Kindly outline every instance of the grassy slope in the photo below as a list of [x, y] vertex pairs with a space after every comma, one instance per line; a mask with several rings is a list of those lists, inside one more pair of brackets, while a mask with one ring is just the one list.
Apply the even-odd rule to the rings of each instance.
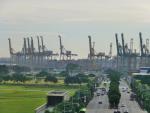
[[[16, 86], [12, 86], [0, 85], [0, 113], [34, 113], [34, 109], [43, 104], [46, 102], [46, 93], [51, 90], [56, 90], [57, 89], [56, 88], [48, 88], [32, 87]], [[71, 95], [78, 89], [73, 89], [66, 87], [62, 89], [61, 86], [59, 89], [58, 87], [57, 90], [63, 90], [69, 91], [70, 96]]]

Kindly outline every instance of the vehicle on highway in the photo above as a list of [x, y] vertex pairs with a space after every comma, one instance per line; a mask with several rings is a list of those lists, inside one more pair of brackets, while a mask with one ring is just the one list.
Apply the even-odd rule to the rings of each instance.
[[97, 102], [100, 104], [102, 104], [102, 101]]
[[121, 113], [120, 110], [115, 110], [114, 113]]
[[122, 103], [121, 106], [122, 107], [126, 107], [126, 105]]
[[97, 92], [97, 96], [100, 96], [100, 92]]
[[130, 91], [127, 91], [127, 93], [130, 93]]
[[102, 91], [106, 91], [106, 88], [102, 88], [101, 87]]
[[122, 112], [124, 113], [128, 113], [128, 111], [124, 111], [126, 112]]
[[122, 92], [128, 91], [126, 90], [129, 88], [123, 87], [122, 87]]
[[124, 113], [128, 113], [128, 109], [124, 109], [123, 112]]
[[101, 91], [98, 89], [96, 93], [98, 97], [99, 96], [101, 95]]
[[131, 93], [130, 96], [130, 101], [134, 101], [136, 98], [136, 94], [135, 93]]
[[101, 92], [101, 96], [102, 96], [106, 93], [103, 92]]

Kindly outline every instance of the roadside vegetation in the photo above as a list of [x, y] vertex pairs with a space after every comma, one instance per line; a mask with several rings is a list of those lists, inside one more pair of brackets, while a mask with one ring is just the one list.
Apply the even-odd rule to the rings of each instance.
[[146, 109], [148, 112], [149, 113], [150, 113], [150, 76], [146, 76], [139, 75], [135, 76], [134, 75], [131, 85], [131, 87], [136, 94], [137, 96], [137, 100], [139, 104], [140, 104], [142, 108]]
[[85, 108], [93, 97], [94, 95], [95, 87], [94, 89], [95, 83], [96, 80], [93, 80], [89, 82], [86, 86], [81, 88], [75, 92], [75, 94], [71, 97], [69, 101], [65, 101], [55, 106], [56, 107], [52, 110], [54, 111], [49, 112], [51, 111], [46, 110], [45, 113], [79, 113], [80, 109]]

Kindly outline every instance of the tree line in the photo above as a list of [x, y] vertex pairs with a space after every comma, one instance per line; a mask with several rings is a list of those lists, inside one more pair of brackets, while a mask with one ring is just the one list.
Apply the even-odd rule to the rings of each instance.
[[109, 104], [110, 104], [110, 108], [118, 108], [118, 105], [120, 101], [121, 95], [120, 90], [119, 92], [119, 87], [120, 75], [122, 75], [118, 72], [111, 70], [110, 69], [108, 73], [109, 75], [108, 76], [111, 82], [110, 83], [108, 94]]
[[132, 90], [136, 93], [136, 98], [140, 106], [148, 111], [148, 113], [150, 113], [150, 82], [149, 80], [150, 76], [146, 76], [138, 75], [136, 76], [134, 76], [132, 80], [131, 85]]

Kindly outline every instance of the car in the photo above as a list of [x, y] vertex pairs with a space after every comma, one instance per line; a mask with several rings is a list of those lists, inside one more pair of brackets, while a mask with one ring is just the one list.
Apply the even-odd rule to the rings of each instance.
[[103, 94], [105, 93], [101, 93], [101, 96], [105, 95]]
[[128, 110], [127, 109], [122, 112], [124, 113], [128, 113]]
[[118, 109], [117, 113], [121, 113]]
[[102, 101], [97, 102], [100, 104], [102, 104]]
[[124, 105], [122, 102], [121, 107], [126, 107], [125, 104]]
[[128, 113], [128, 111], [124, 111], [126, 112], [122, 112], [124, 113]]
[[97, 96], [100, 96], [100, 93], [97, 93]]
[[120, 110], [115, 110], [114, 113], [121, 113]]
[[130, 93], [130, 91], [127, 91], [127, 93]]

